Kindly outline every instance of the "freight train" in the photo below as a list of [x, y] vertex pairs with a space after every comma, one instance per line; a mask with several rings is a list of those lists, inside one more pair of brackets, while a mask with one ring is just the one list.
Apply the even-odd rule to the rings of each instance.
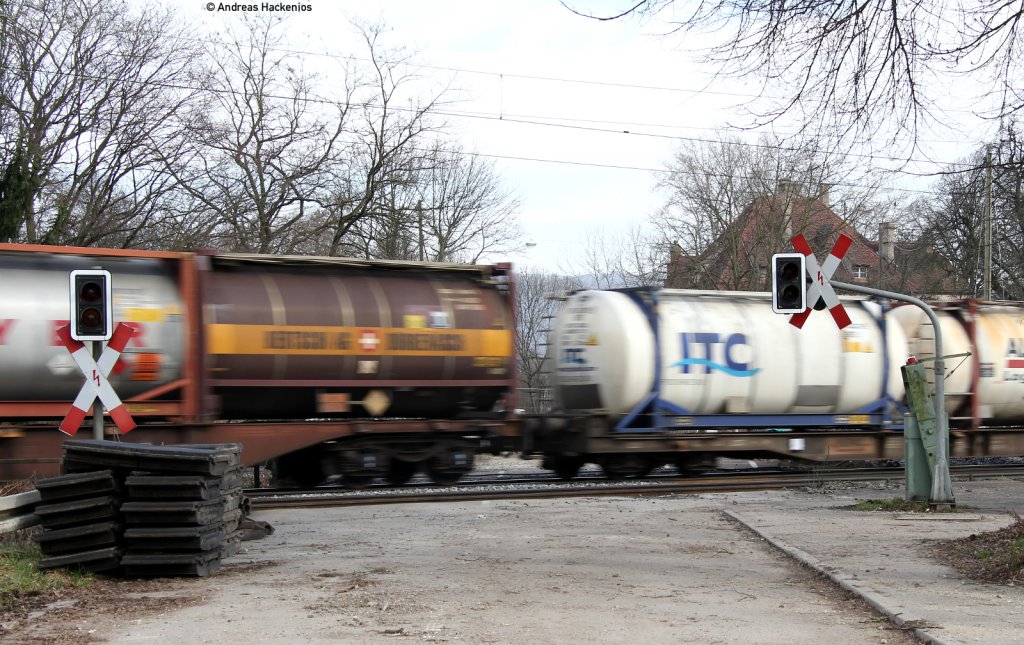
[[[153, 443], [242, 443], [245, 464], [272, 463], [278, 477], [311, 486], [332, 477], [357, 488], [380, 476], [401, 485], [419, 471], [444, 484], [468, 472], [480, 450], [513, 449], [571, 479], [585, 463], [597, 463], [611, 477], [641, 476], [666, 463], [685, 471], [708, 467], [716, 456], [777, 457], [816, 461], [902, 458], [903, 384], [899, 369], [911, 355], [924, 362], [934, 356], [933, 327], [920, 310], [853, 297], [842, 300], [853, 324], [840, 331], [827, 313], [815, 313], [800, 331], [771, 310], [769, 294], [688, 291], [651, 288], [579, 291], [566, 299], [550, 331], [548, 356], [553, 403], [544, 414], [516, 415], [515, 288], [511, 267], [219, 253], [172, 253], [0, 244], [0, 481], [58, 474], [64, 434], [57, 430], [85, 380], [57, 332], [70, 318], [69, 277], [72, 270], [101, 268], [111, 273], [114, 319], [135, 329], [108, 380], [139, 427], [124, 435], [107, 423], [109, 439]], [[951, 456], [1024, 456], [1024, 309], [1014, 305], [966, 301], [937, 303], [943, 334], [947, 359], [946, 401], [952, 424]]]
[[213, 253], [174, 253], [0, 244], [0, 480], [57, 474], [64, 435], [56, 429], [85, 380], [56, 331], [70, 319], [69, 275], [72, 270], [102, 268], [111, 274], [113, 319], [130, 325], [135, 331], [108, 379], [138, 427], [117, 440], [158, 443], [242, 443], [248, 465], [274, 460], [278, 476], [309, 485], [334, 475], [357, 487], [380, 475], [402, 484], [419, 468], [438, 481], [452, 481], [471, 469], [479, 445], [501, 440], [515, 402], [514, 317], [509, 267]]
[[[706, 467], [715, 456], [726, 455], [743, 458], [778, 457], [817, 461], [902, 458], [903, 451], [904, 386], [900, 368], [912, 356], [919, 361], [935, 360], [934, 328], [924, 312], [915, 306], [894, 307], [862, 298], [842, 299], [852, 324], [840, 330], [827, 311], [812, 315], [801, 330], [788, 324], [788, 316], [774, 314], [767, 293], [709, 292], [646, 288], [611, 291], [581, 291], [568, 298], [555, 320], [551, 336], [553, 411], [527, 419], [522, 433], [526, 452], [543, 456], [548, 466], [564, 477], [572, 477], [585, 462], [598, 463], [611, 476], [640, 476], [663, 464], [674, 464], [684, 471]], [[945, 402], [951, 422], [950, 456], [1024, 455], [1024, 309], [1016, 305], [968, 302], [935, 303], [944, 341], [946, 360]]]

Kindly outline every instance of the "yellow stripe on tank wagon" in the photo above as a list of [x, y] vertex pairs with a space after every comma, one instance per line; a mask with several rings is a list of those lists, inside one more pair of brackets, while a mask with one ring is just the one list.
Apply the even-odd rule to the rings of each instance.
[[206, 326], [207, 351], [212, 354], [279, 355], [339, 355], [424, 356], [477, 356], [512, 357], [512, 334], [507, 330], [352, 327], [256, 325], [211, 324]]
[[133, 322], [163, 322], [167, 314], [164, 309], [160, 308], [138, 307], [130, 307], [125, 310], [125, 320]]

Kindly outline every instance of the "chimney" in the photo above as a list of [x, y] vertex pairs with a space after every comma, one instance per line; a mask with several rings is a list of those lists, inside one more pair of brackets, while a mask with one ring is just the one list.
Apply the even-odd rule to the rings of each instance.
[[682, 254], [682, 248], [678, 241], [674, 241], [670, 247], [670, 264], [674, 266], [679, 263], [679, 259]]
[[793, 212], [792, 205], [794, 201], [800, 194], [800, 183], [790, 179], [779, 179], [777, 182], [777, 196], [782, 199], [784, 222], [784, 235], [786, 239], [792, 238], [793, 234], [792, 216]]
[[879, 254], [882, 258], [891, 263], [895, 260], [895, 225], [890, 222], [880, 222], [878, 246], [879, 248]]
[[818, 200], [826, 207], [830, 207], [830, 190], [832, 185], [828, 183], [818, 183]]
[[800, 183], [790, 179], [779, 179], [777, 182], [777, 194], [784, 198], [792, 199], [796, 197], [800, 194]]

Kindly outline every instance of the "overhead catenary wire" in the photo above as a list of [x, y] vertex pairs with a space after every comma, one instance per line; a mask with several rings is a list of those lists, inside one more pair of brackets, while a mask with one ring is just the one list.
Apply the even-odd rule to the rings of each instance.
[[[556, 116], [467, 111], [440, 108], [431, 110], [429, 114], [452, 118], [482, 120], [504, 125], [565, 129], [587, 133], [605, 134], [703, 144], [720, 144], [794, 151], [800, 149], [814, 152], [814, 146], [801, 148], [716, 138], [647, 131], [642, 129], [670, 129], [674, 130], [699, 129], [714, 132], [746, 132], [742, 129], [725, 126], [718, 128], [703, 128], [687, 125], [599, 120], [573, 116]], [[513, 73], [448, 66], [412, 63], [405, 59], [395, 64], [383, 59], [375, 62], [384, 65], [399, 64], [418, 69], [426, 69], [555, 83], [577, 84], [625, 89], [756, 98], [756, 95], [734, 92], [617, 82], [613, 81]], [[886, 156], [852, 152], [842, 153], [846, 157], [863, 160], [933, 165], [947, 169], [916, 173], [905, 168], [880, 170], [891, 175], [915, 178], [933, 178], [952, 173], [971, 172], [979, 169], [976, 164], [960, 161], [939, 161], [917, 157]], [[658, 174], [677, 172], [669, 169], [562, 159], [462, 151], [461, 153], [496, 159], [648, 172]], [[242, 92], [230, 87], [201, 87], [186, 83], [171, 83], [142, 79], [128, 82], [151, 85], [173, 90], [196, 92], [204, 91], [243, 97]], [[375, 61], [357, 56], [269, 46], [268, 51], [294, 55], [326, 57], [333, 60], [366, 63]], [[338, 101], [318, 96], [296, 96], [268, 93], [263, 96], [268, 99], [293, 101], [328, 106], [338, 105]], [[370, 110], [380, 106], [375, 100], [354, 102], [351, 106]], [[419, 108], [389, 104], [388, 109], [396, 112], [415, 113]], [[197, 38], [191, 41], [207, 45], [222, 46], [228, 43], [217, 40]], [[898, 192], [927, 194], [933, 191], [921, 189], [893, 188]], [[108, 82], [114, 79], [100, 75], [83, 77]], [[19, 69], [0, 64], [0, 69], [17, 73]], [[923, 142], [942, 143], [942, 141], [922, 139]], [[858, 185], [840, 182], [835, 185]]]

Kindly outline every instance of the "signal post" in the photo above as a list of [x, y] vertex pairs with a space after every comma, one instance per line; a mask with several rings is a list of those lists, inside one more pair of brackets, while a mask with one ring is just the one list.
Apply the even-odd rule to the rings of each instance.
[[[793, 313], [790, 323], [800, 329], [821, 296], [840, 329], [851, 323], [833, 288], [905, 302], [919, 307], [926, 313], [934, 328], [935, 350], [934, 370], [935, 392], [934, 408], [938, 437], [936, 443], [934, 471], [932, 475], [929, 505], [935, 507], [954, 506], [948, 460], [949, 427], [945, 410], [944, 393], [945, 371], [941, 327], [933, 310], [924, 302], [911, 296], [832, 280], [831, 277], [852, 241], [845, 235], [840, 236], [827, 259], [820, 267], [805, 238], [800, 234], [791, 240], [799, 253], [774, 254], [772, 264], [772, 306], [775, 313]], [[905, 469], [915, 468], [910, 459], [905, 459]], [[793, 280], [793, 272], [801, 268], [799, 280]], [[908, 470], [906, 477], [908, 482], [916, 476]], [[906, 493], [909, 499], [910, 489], [908, 485]]]
[[[58, 335], [85, 376], [86, 381], [60, 427], [61, 431], [72, 435], [76, 432], [84, 417], [89, 403], [93, 404], [93, 437], [101, 441], [104, 437], [104, 405], [108, 409], [114, 422], [123, 433], [135, 428], [135, 423], [108, 382], [107, 377], [134, 331], [130, 326], [122, 323], [114, 330], [112, 312], [111, 277], [108, 271], [100, 269], [73, 270], [69, 277], [70, 310], [71, 314], [69, 325], [60, 329]], [[91, 343], [91, 355], [86, 348], [85, 342]], [[103, 341], [111, 341], [104, 350]]]
[[[96, 269], [94, 270], [73, 270], [70, 275], [71, 312], [70, 335], [73, 340], [91, 342], [93, 360], [99, 360], [102, 350], [101, 341], [109, 340], [111, 336], [112, 304], [109, 294], [111, 280], [109, 271]], [[93, 431], [95, 439], [103, 440], [103, 409], [101, 400], [95, 399], [93, 407]]]

